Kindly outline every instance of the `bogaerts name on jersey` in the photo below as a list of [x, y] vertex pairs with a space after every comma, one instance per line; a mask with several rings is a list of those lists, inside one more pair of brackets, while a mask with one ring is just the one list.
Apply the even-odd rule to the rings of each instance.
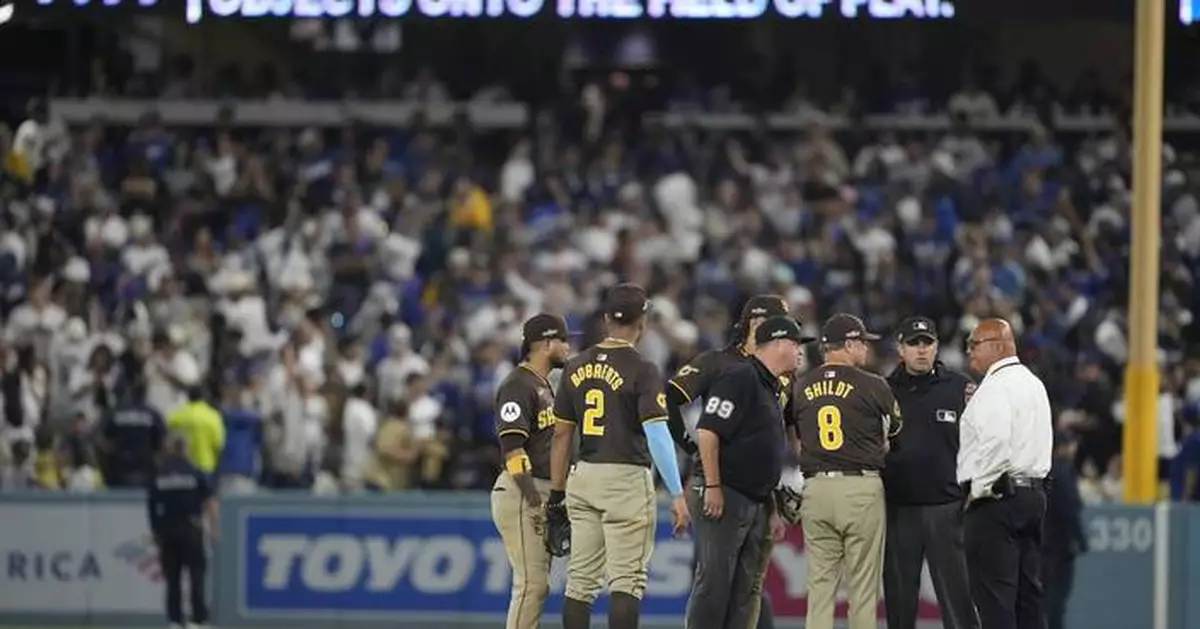
[[606, 383], [611, 391], [619, 391], [625, 382], [624, 378], [613, 366], [603, 363], [586, 363], [575, 369], [570, 376], [572, 386], [578, 388], [586, 380], [600, 380]]

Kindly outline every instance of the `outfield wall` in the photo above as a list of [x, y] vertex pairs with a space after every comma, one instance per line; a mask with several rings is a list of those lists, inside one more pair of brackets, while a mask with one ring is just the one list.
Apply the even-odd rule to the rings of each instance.
[[[511, 577], [500, 540], [491, 521], [486, 494], [414, 494], [326, 499], [296, 494], [230, 498], [223, 501], [220, 541], [212, 552], [214, 624], [224, 628], [355, 629], [397, 628], [452, 629], [502, 626]], [[30, 494], [0, 496], [0, 625], [106, 627], [162, 624], [162, 588], [156, 554], [148, 533], [144, 497], [130, 492], [92, 495]], [[1069, 626], [1096, 629], [1200, 629], [1200, 525], [1200, 507], [1162, 506], [1157, 508], [1107, 507], [1089, 509], [1084, 517], [1093, 550], [1079, 561], [1075, 593], [1070, 606]], [[650, 583], [643, 605], [644, 627], [678, 627], [690, 584], [691, 543], [672, 539], [664, 523], [651, 565]], [[796, 530], [775, 549], [767, 585], [781, 627], [800, 627], [805, 608], [803, 540]], [[937, 610], [926, 574], [921, 613], [924, 626], [937, 626]], [[548, 618], [556, 618], [561, 602], [563, 565], [555, 564]]]

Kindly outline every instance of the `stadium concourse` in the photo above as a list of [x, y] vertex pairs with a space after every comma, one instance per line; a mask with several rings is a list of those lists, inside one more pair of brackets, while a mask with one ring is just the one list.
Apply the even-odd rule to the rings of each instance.
[[[946, 364], [963, 367], [963, 339], [981, 317], [1003, 315], [1019, 333], [1022, 356], [1048, 383], [1059, 428], [1078, 434], [1081, 489], [1088, 504], [1120, 501], [1121, 369], [1124, 363], [1131, 163], [1128, 130], [1084, 116], [1068, 101], [1038, 121], [1022, 101], [965, 87], [927, 114], [864, 118], [840, 103], [791, 102], [793, 130], [765, 128], [730, 113], [726, 91], [679, 97], [715, 117], [646, 116], [621, 108], [611, 85], [591, 83], [517, 130], [497, 130], [472, 115], [414, 115], [398, 124], [320, 120], [281, 127], [239, 116], [237, 104], [212, 108], [210, 121], [176, 118], [181, 102], [85, 110], [88, 100], [35, 105], [26, 120], [0, 132], [0, 314], [3, 356], [0, 488], [98, 493], [113, 484], [121, 447], [96, 428], [116, 409], [143, 404], [167, 417], [197, 396], [223, 416], [228, 436], [216, 473], [225, 495], [289, 488], [332, 497], [385, 492], [410, 501], [408, 490], [456, 491], [489, 489], [500, 467], [491, 413], [495, 389], [517, 360], [520, 321], [539, 311], [561, 312], [589, 343], [599, 335], [595, 313], [602, 289], [619, 281], [640, 282], [653, 294], [653, 319], [639, 349], [667, 373], [701, 350], [725, 344], [733, 316], [750, 293], [782, 293], [810, 330], [835, 310], [860, 314], [871, 329], [889, 331], [904, 317], [918, 313], [938, 322]], [[1175, 455], [1176, 433], [1200, 414], [1200, 361], [1194, 354], [1200, 227], [1196, 164], [1183, 141], [1165, 151], [1160, 440], [1163, 464]], [[422, 74], [407, 102], [439, 93], [437, 79]], [[904, 114], [906, 100], [899, 97], [869, 114]], [[895, 362], [886, 343], [875, 367], [885, 373]], [[781, 592], [788, 575], [779, 572], [767, 586]], [[119, 531], [128, 513], [104, 513]]]

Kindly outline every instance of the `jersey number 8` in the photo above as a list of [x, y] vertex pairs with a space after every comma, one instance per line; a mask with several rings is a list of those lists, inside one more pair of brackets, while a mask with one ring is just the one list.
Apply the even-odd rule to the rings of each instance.
[[734, 409], [733, 403], [728, 400], [713, 397], [708, 399], [705, 408], [705, 413], [716, 416], [722, 419], [729, 419]]
[[583, 421], [582, 434], [588, 436], [604, 436], [604, 427], [603, 422], [605, 411], [605, 397], [604, 392], [598, 389], [591, 389], [585, 392], [584, 400], [586, 408], [583, 417]]
[[834, 405], [826, 405], [819, 408], [817, 412], [817, 418], [819, 442], [822, 448], [828, 451], [837, 451], [844, 445], [844, 434], [842, 428], [842, 419], [840, 409]]

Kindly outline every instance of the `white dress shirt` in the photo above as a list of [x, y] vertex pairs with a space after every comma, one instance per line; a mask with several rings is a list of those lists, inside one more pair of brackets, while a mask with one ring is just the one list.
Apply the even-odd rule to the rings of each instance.
[[957, 459], [957, 478], [960, 483], [971, 481], [969, 499], [990, 496], [992, 484], [1006, 473], [1016, 477], [1045, 478], [1050, 472], [1053, 441], [1052, 417], [1048, 396], [1043, 382], [1015, 357], [1000, 359], [992, 365], [967, 405], [960, 423], [960, 446]]

